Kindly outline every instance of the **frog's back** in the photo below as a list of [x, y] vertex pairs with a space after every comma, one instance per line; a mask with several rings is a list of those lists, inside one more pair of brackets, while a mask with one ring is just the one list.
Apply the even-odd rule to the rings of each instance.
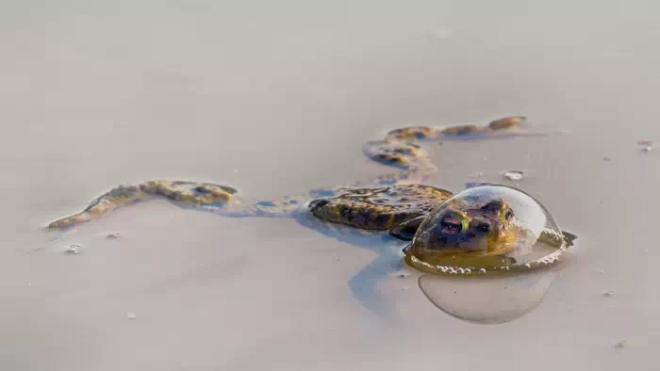
[[387, 230], [404, 220], [429, 213], [433, 208], [450, 197], [452, 193], [446, 190], [424, 185], [412, 184], [410, 185], [398, 185], [376, 188], [343, 188], [337, 191], [337, 196], [331, 198], [314, 200], [309, 205], [310, 210], [316, 217], [329, 222], [342, 224], [362, 229], [375, 230]]
[[[500, 134], [518, 135], [518, 126], [526, 120], [522, 117], [516, 116], [493, 121], [487, 125], [463, 125], [445, 128], [411, 127], [391, 131], [383, 139], [366, 143], [362, 150], [370, 159], [400, 169], [395, 173], [382, 175], [372, 181], [383, 188], [345, 188], [331, 191], [333, 197], [312, 201], [309, 205], [311, 212], [320, 220], [342, 224], [365, 230], [385, 230], [408, 218], [426, 214], [436, 205], [446, 200], [452, 193], [438, 188], [418, 184], [427, 180], [437, 169], [425, 151], [414, 142], [423, 140], [460, 139], [495, 136]], [[89, 221], [120, 207], [156, 198], [164, 198], [186, 207], [193, 207], [230, 216], [289, 216], [297, 213], [300, 204], [306, 202], [307, 196], [298, 196], [246, 205], [237, 200], [237, 190], [222, 185], [184, 181], [157, 180], [144, 182], [133, 186], [120, 186], [101, 195], [80, 213], [50, 223], [50, 228], [66, 228]]]

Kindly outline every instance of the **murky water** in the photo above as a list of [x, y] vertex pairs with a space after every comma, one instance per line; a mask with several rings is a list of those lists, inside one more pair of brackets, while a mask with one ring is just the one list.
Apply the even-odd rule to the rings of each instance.
[[[640, 141], [658, 141], [659, 93], [657, 4], [643, 1], [615, 4], [591, 1], [550, 3], [421, 1], [392, 4], [370, 1], [320, 3], [302, 2], [68, 2], [11, 2], [0, 5], [0, 124], [0, 169], [3, 175], [0, 264], [0, 368], [4, 370], [115, 370], [390, 369], [437, 367], [457, 369], [654, 369], [658, 336], [657, 255], [653, 247], [659, 184], [657, 151], [640, 148]], [[90, 199], [118, 184], [161, 178], [211, 181], [235, 187], [253, 201], [303, 193], [314, 188], [346, 184], [391, 171], [362, 157], [362, 143], [381, 138], [387, 130], [408, 125], [447, 125], [484, 121], [510, 114], [523, 114], [542, 126], [571, 133], [566, 135], [477, 142], [448, 142], [428, 147], [440, 172], [429, 182], [456, 192], [472, 180], [517, 186], [541, 201], [563, 227], [581, 238], [538, 308], [517, 320], [489, 327], [458, 320], [433, 306], [420, 288], [428, 278], [401, 264], [400, 244], [387, 239], [331, 234], [292, 219], [236, 219], [178, 209], [162, 201], [123, 209], [101, 220], [62, 235], [42, 229], [49, 222], [84, 207]], [[477, 317], [486, 298], [482, 284], [460, 292], [443, 280], [438, 294], [460, 296]], [[531, 281], [506, 287], [534, 291], [547, 281]], [[525, 173], [521, 180], [509, 180], [501, 175], [513, 169]], [[510, 305], [536, 305], [512, 295]], [[505, 362], [514, 351], [516, 363]], [[78, 253], [66, 253], [74, 244]]]

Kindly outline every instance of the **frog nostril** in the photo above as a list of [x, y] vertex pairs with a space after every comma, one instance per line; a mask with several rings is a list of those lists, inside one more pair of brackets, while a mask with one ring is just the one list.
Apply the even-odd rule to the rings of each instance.
[[199, 194], [207, 194], [212, 192], [209, 189], [202, 185], [201, 185], [194, 188], [193, 191]]
[[490, 225], [487, 224], [477, 225], [476, 228], [477, 230], [483, 233], [489, 233], [491, 229]]

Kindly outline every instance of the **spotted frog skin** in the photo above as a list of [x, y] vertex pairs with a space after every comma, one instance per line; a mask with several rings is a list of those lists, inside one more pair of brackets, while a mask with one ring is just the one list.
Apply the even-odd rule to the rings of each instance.
[[[424, 218], [437, 206], [452, 196], [451, 191], [420, 184], [438, 170], [431, 162], [428, 155], [417, 143], [422, 141], [481, 138], [528, 135], [524, 127], [525, 117], [514, 116], [495, 120], [486, 125], [464, 125], [445, 128], [411, 127], [390, 131], [382, 140], [367, 142], [364, 146], [364, 152], [371, 160], [400, 169], [397, 173], [381, 176], [370, 182], [370, 186], [341, 187], [304, 196], [288, 197], [274, 201], [266, 201], [245, 205], [238, 200], [237, 189], [217, 184], [164, 180], [148, 181], [135, 185], [117, 187], [99, 197], [80, 213], [52, 222], [48, 228], [66, 228], [90, 221], [122, 206], [157, 198], [166, 199], [179, 205], [229, 216], [291, 216], [301, 212], [309, 213], [321, 221], [367, 231], [388, 231], [394, 237], [405, 240], [411, 240]], [[478, 206], [472, 210], [449, 213], [440, 220], [438, 238], [460, 251], [470, 253], [487, 245], [486, 254], [500, 254], [505, 252], [501, 248], [506, 242], [516, 238], [516, 231], [508, 224], [514, 216], [512, 211], [504, 201]]]

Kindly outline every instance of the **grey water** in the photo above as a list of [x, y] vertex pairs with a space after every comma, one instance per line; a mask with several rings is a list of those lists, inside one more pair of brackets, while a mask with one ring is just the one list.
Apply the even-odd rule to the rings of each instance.
[[[6, 1], [0, 4], [0, 168], [3, 177], [0, 219], [0, 368], [4, 370], [103, 370], [402, 369], [436, 367], [459, 369], [654, 369], [660, 301], [655, 292], [657, 252], [653, 248], [659, 184], [657, 151], [639, 149], [638, 141], [660, 141], [658, 95], [660, 91], [657, 4], [644, 0], [621, 3], [586, 1], [571, 2], [473, 1], [230, 2], [68, 1]], [[391, 171], [363, 157], [362, 143], [381, 138], [389, 129], [417, 125], [441, 126], [485, 121], [510, 114], [522, 114], [540, 126], [563, 131], [565, 135], [476, 142], [449, 142], [428, 147], [439, 172], [428, 182], [457, 192], [479, 172], [479, 181], [515, 185], [542, 201], [563, 228], [578, 234], [581, 241], [538, 307], [519, 319], [494, 326], [474, 325], [436, 309], [420, 288], [420, 274], [400, 264], [396, 245], [385, 253], [328, 236], [293, 219], [235, 219], [177, 209], [162, 201], [138, 205], [62, 235], [44, 230], [48, 222], [77, 211], [102, 192], [119, 184], [162, 178], [208, 181], [235, 186], [247, 199], [266, 200], [359, 181]], [[526, 174], [520, 181], [505, 180], [501, 175], [513, 169]], [[78, 245], [78, 254], [66, 254], [71, 245]]]

